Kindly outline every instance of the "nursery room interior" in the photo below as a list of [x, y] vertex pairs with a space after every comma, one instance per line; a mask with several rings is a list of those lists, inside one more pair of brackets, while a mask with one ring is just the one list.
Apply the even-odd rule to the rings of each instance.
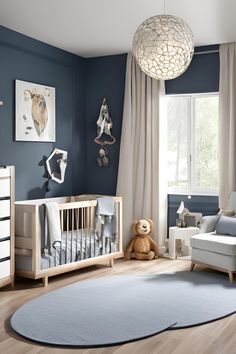
[[38, 2], [26, 0], [0, 0], [0, 307], [0, 354], [32, 353], [135, 354], [232, 354], [236, 352], [236, 120], [236, 2], [217, 0], [42, 0]]

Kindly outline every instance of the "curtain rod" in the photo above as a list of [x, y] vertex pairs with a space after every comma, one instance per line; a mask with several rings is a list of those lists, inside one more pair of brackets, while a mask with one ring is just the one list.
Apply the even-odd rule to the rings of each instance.
[[204, 51], [194, 52], [194, 55], [211, 54], [214, 53], [219, 53], [219, 49], [214, 50]]

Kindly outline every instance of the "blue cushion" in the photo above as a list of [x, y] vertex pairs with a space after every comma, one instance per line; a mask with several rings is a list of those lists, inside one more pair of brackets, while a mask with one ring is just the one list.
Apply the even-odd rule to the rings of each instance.
[[223, 234], [224, 235], [236, 236], [236, 218], [234, 217], [221, 216], [217, 224], [216, 225], [216, 234], [221, 235]]

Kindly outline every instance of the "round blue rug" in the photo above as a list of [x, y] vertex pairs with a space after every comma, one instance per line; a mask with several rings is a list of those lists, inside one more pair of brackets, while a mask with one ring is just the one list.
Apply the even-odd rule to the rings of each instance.
[[206, 323], [226, 316], [236, 311], [236, 284], [229, 282], [227, 275], [220, 273], [195, 272], [179, 272], [172, 274], [168, 274], [145, 276], [114, 276], [82, 281], [48, 293], [37, 298], [22, 306], [12, 317], [10, 321], [11, 328], [22, 336], [36, 342], [60, 346], [83, 347], [96, 347], [114, 345], [145, 338], [169, 329], [174, 329], [188, 327]]

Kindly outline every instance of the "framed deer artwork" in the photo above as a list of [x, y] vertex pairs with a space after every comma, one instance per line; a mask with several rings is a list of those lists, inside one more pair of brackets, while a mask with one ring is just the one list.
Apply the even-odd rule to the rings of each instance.
[[17, 80], [15, 83], [16, 94], [15, 117], [15, 141], [27, 141], [50, 142], [56, 142], [55, 129], [55, 88], [53, 87]]

